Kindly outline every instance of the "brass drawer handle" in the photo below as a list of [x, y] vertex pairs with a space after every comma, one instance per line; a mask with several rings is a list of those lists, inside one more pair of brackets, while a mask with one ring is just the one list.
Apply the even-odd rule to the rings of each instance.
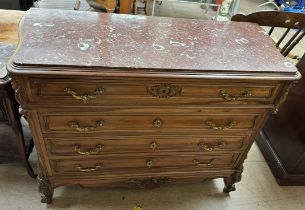
[[100, 144], [99, 144], [93, 149], [88, 150], [90, 151], [81, 151], [81, 149], [79, 145], [74, 145], [73, 147], [75, 152], [77, 152], [79, 154], [88, 156], [90, 155], [94, 155], [99, 154], [102, 150], [104, 146]]
[[157, 142], [155, 141], [151, 142], [149, 145], [150, 149], [155, 150], [158, 146]]
[[81, 172], [91, 172], [98, 171], [102, 166], [102, 164], [100, 163], [96, 163], [95, 167], [83, 167], [79, 164], [77, 164], [73, 167], [76, 169]]
[[162, 120], [160, 118], [156, 118], [153, 123], [153, 124], [155, 128], [159, 128], [162, 127]]
[[153, 160], [147, 160], [146, 163], [147, 167], [150, 168], [153, 166]]
[[70, 121], [72, 122], [68, 122], [68, 125], [72, 128], [80, 132], [88, 132], [95, 131], [98, 127], [102, 127], [103, 125], [103, 121], [97, 121], [95, 126], [80, 126], [78, 122], [74, 121]]
[[215, 159], [214, 158], [212, 159], [207, 163], [203, 163], [198, 160], [199, 159], [194, 159], [193, 162], [195, 165], [200, 166], [209, 166], [213, 165], [213, 163]]
[[229, 95], [231, 94], [227, 93], [228, 92], [224, 90], [220, 90], [219, 95], [223, 98], [228, 101], [236, 101], [240, 100], [244, 98], [248, 98], [252, 96], [252, 92], [250, 90], [244, 91], [241, 95], [237, 96]]
[[73, 88], [67, 87], [63, 90], [74, 98], [78, 100], [82, 100], [84, 102], [82, 103], [87, 103], [88, 101], [96, 98], [96, 95], [100, 95], [104, 93], [105, 92], [105, 88], [98, 88], [94, 91], [94, 95], [88, 95], [90, 94], [82, 95], [80, 96], [76, 95], [76, 91]]
[[218, 130], [224, 130], [231, 129], [238, 124], [237, 123], [236, 121], [231, 121], [228, 125], [222, 126], [216, 126], [216, 124], [211, 121], [206, 121], [206, 123], [211, 129]]
[[213, 151], [216, 149], [219, 149], [224, 147], [226, 145], [224, 141], [219, 141], [217, 145], [213, 146], [211, 146], [203, 142], [201, 142], [197, 145], [199, 146], [201, 150], [206, 151], [210, 151], [208, 152]]

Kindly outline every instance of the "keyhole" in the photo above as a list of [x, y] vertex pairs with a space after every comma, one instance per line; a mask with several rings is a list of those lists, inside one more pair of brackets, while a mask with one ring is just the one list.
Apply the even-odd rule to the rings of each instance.
[[154, 150], [155, 149], [157, 148], [157, 143], [155, 141], [150, 144], [150, 148]]
[[166, 94], [170, 91], [167, 89], [163, 89], [161, 90], [162, 94]]
[[147, 167], [150, 168], [153, 166], [153, 161], [152, 160], [148, 160], [146, 163]]

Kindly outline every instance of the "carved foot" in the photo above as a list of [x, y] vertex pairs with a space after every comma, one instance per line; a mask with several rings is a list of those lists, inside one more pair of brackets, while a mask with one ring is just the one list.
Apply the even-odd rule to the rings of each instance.
[[224, 187], [223, 191], [224, 193], [228, 193], [232, 191], [235, 191], [236, 190], [235, 185], [236, 184], [232, 184], [231, 179], [232, 178], [224, 178], [225, 187]]
[[235, 183], [239, 182], [240, 180], [241, 182], [241, 175], [243, 171], [243, 165], [240, 165], [233, 174], [229, 177], [224, 178], [224, 182], [225, 186], [223, 190], [224, 193], [230, 193], [228, 192], [234, 191], [236, 190], [235, 185]]
[[52, 187], [50, 182], [47, 178], [46, 176], [40, 174], [38, 177], [39, 191], [41, 194], [42, 192], [41, 201], [42, 203], [46, 203], [48, 204], [52, 203], [53, 197], [53, 193], [54, 189]]

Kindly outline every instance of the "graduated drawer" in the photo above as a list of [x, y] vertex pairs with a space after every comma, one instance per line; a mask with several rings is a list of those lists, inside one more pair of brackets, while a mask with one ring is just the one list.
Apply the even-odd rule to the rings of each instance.
[[191, 169], [204, 170], [214, 168], [232, 168], [238, 156], [237, 152], [236, 154], [214, 155], [186, 154], [182, 155], [162, 156], [136, 156], [132, 157], [128, 156], [121, 156], [87, 159], [59, 160], [52, 160], [52, 165], [54, 173], [58, 173], [62, 174], [67, 173], [75, 173], [90, 174], [99, 173], [116, 172], [120, 173], [124, 171], [138, 171], [151, 171], [163, 169]]
[[248, 131], [254, 128], [258, 119], [261, 115], [250, 113], [239, 114], [227, 113], [221, 114], [199, 115], [126, 115], [104, 115], [99, 112], [95, 113], [86, 113], [82, 112], [82, 113], [61, 114], [49, 113], [40, 114], [40, 120], [42, 127], [44, 133], [94, 133], [112, 131], [121, 131], [144, 132], [151, 131], [155, 132], [166, 131], [173, 131], [175, 132], [195, 130], [200, 131], [211, 131], [215, 132], [226, 131]]
[[92, 140], [84, 138], [58, 139], [46, 139], [48, 146], [48, 151], [50, 156], [77, 156], [84, 157], [101, 155], [106, 154], [129, 153], [139, 152], [148, 153], [154, 153], [170, 151], [189, 151], [196, 152], [200, 151], [206, 153], [220, 152], [242, 150], [245, 145], [246, 145], [248, 137], [246, 136], [193, 136], [183, 136], [178, 136], [141, 136], [111, 137], [103, 137], [103, 139], [97, 140]]
[[63, 79], [32, 79], [28, 80], [31, 87], [30, 102], [45, 104], [60, 104], [78, 106], [106, 106], [110, 105], [121, 106], [134, 106], [138, 105], [145, 106], [182, 105], [236, 104], [270, 104], [275, 97], [279, 84], [271, 81], [265, 82], [260, 81], [250, 82], [232, 82], [229, 80], [209, 81], [211, 80], [190, 81], [176, 80], [156, 81], [136, 79], [122, 80], [99, 80], [93, 79], [89, 80]]

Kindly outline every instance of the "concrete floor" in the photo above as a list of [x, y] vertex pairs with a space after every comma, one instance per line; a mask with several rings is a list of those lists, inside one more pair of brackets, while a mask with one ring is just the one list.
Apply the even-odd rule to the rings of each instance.
[[[155, 189], [147, 190], [114, 189], [92, 188], [83, 188], [76, 186], [66, 186], [55, 189], [54, 200], [52, 205], [40, 204], [40, 195], [37, 191], [37, 185], [35, 180], [30, 178], [21, 164], [0, 165], [0, 210], [31, 210], [54, 209], [58, 210], [62, 209], [75, 210], [134, 210], [135, 203], [141, 204], [143, 210], [245, 210], [305, 210], [305, 187], [282, 187], [277, 184], [259, 150], [254, 143], [246, 161], [242, 181], [236, 185], [237, 190], [229, 195], [222, 193], [223, 183], [222, 179], [218, 179], [197, 184], [165, 186]], [[35, 157], [32, 157], [32, 162], [36, 162]]]

